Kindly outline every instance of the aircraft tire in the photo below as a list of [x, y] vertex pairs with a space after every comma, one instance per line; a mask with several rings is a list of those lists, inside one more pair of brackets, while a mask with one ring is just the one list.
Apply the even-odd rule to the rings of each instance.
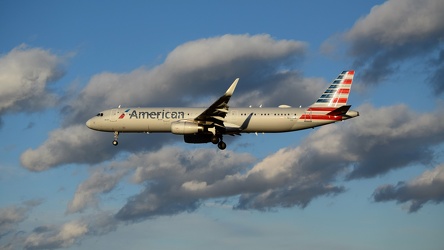
[[118, 141], [117, 140], [113, 140], [112, 144], [115, 146], [119, 145], [118, 144]]
[[218, 136], [214, 135], [213, 135], [211, 139], [211, 142], [214, 144], [218, 144], [219, 142], [220, 141]]
[[226, 148], [226, 143], [222, 141], [221, 140], [218, 144], [218, 148], [221, 150], [225, 150]]

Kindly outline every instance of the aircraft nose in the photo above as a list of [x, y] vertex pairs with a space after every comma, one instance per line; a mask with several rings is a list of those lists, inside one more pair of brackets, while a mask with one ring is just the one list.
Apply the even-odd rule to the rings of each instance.
[[91, 128], [92, 124], [92, 122], [90, 118], [86, 123], [86, 126], [89, 128]]

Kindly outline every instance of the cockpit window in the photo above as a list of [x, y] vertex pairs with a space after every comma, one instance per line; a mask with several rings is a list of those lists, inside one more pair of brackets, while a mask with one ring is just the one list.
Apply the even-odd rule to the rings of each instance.
[[99, 113], [95, 116], [103, 116], [103, 113]]

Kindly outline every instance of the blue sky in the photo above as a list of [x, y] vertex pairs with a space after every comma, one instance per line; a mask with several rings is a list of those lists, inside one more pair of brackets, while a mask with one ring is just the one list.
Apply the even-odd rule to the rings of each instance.
[[[293, 1], [83, 1], [0, 1], [0, 153], [0, 247], [6, 249], [226, 249], [231, 247], [249, 249], [442, 249], [444, 225], [444, 102], [444, 49], [444, 3], [438, 0], [340, 1], [316, 1], [304, 3]], [[234, 106], [310, 105], [340, 72], [349, 69], [357, 70], [349, 102], [362, 115], [352, 120], [311, 130], [282, 134], [247, 135], [226, 139], [228, 150], [220, 151], [210, 144], [197, 145], [185, 144], [182, 137], [168, 134], [122, 134], [117, 147], [111, 146], [112, 134], [90, 131], [83, 123], [101, 110], [117, 106], [205, 106], [223, 93], [236, 76], [241, 79], [230, 103]]]

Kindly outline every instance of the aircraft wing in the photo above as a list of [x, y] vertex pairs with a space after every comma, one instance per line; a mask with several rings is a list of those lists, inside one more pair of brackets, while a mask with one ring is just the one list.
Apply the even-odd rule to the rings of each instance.
[[209, 124], [213, 124], [219, 127], [225, 128], [224, 119], [229, 109], [228, 103], [234, 91], [239, 80], [237, 77], [234, 81], [223, 96], [222, 96], [216, 101], [208, 108], [193, 120]]

